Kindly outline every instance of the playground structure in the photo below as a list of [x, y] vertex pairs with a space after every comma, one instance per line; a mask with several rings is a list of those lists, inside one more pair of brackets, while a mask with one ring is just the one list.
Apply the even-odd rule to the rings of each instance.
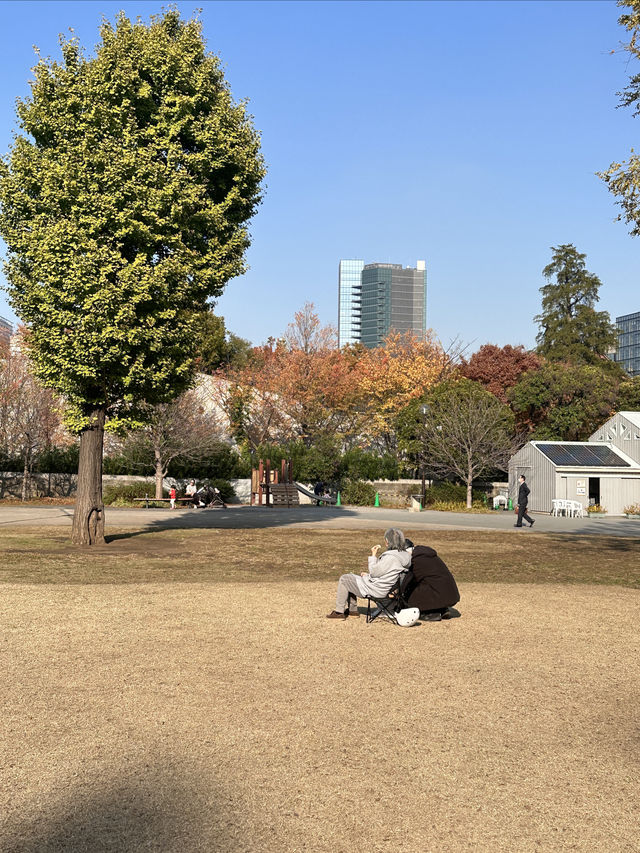
[[299, 506], [298, 492], [292, 478], [292, 471], [291, 460], [281, 459], [280, 468], [271, 467], [271, 460], [267, 459], [265, 463], [261, 458], [257, 468], [252, 469], [251, 482], [251, 506], [262, 506], [264, 498], [264, 506]]
[[252, 469], [251, 478], [251, 493], [250, 502], [251, 506], [282, 506], [291, 507], [300, 505], [299, 493], [303, 494], [316, 502], [327, 504], [336, 504], [336, 499], [318, 496], [293, 480], [291, 459], [281, 459], [279, 468], [271, 465], [271, 460], [260, 460], [257, 468]]

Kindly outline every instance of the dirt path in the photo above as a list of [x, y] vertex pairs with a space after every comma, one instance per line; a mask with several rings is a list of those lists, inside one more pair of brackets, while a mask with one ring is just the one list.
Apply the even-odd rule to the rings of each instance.
[[45, 853], [56, 851], [262, 851], [510, 851], [640, 851], [640, 748], [639, 657], [640, 591], [611, 587], [466, 584], [459, 619], [407, 629], [355, 620], [328, 623], [333, 584], [277, 582], [262, 590], [256, 584], [239, 587], [238, 603], [229, 602], [229, 585], [191, 584], [86, 586], [2, 585], [0, 604], [0, 699], [0, 850]]

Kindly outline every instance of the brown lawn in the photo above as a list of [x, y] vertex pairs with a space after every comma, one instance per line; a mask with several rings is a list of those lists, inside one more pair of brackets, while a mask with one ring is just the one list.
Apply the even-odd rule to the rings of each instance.
[[70, 548], [64, 534], [4, 530], [0, 608], [0, 851], [31, 853], [125, 851], [287, 853], [291, 851], [487, 851], [640, 851], [640, 723], [638, 542], [589, 539], [588, 547], [565, 537], [531, 536], [523, 544], [502, 533], [436, 531], [428, 537], [453, 569], [461, 587], [460, 619], [403, 629], [379, 622], [327, 622], [338, 572], [361, 567], [363, 553], [381, 534], [362, 531], [171, 531], [118, 538], [99, 551]]

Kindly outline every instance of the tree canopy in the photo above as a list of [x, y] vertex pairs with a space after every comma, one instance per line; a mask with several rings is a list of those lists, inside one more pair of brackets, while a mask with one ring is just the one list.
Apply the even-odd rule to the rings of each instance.
[[480, 347], [478, 351], [472, 354], [468, 361], [463, 358], [461, 362], [460, 372], [465, 377], [479, 383], [498, 398], [503, 403], [507, 403], [509, 390], [516, 385], [522, 375], [528, 371], [538, 369], [543, 361], [536, 353], [527, 351], [522, 345], [516, 346], [506, 345], [502, 347], [487, 343]]
[[[632, 236], [640, 236], [640, 158], [632, 148], [627, 162], [612, 162], [608, 169], [599, 174], [623, 211], [617, 218], [626, 222]], [[618, 5], [629, 10], [620, 16], [619, 23], [630, 33], [630, 40], [623, 46], [633, 60], [640, 60], [640, 0], [627, 0], [623, 2], [618, 1]], [[634, 117], [640, 115], [640, 73], [634, 73], [631, 77], [628, 85], [620, 94], [620, 106], [632, 107]]]
[[216, 57], [206, 51], [198, 21], [183, 21], [174, 9], [150, 21], [133, 23], [121, 12], [114, 26], [105, 21], [94, 57], [86, 58], [76, 38], [61, 39], [62, 63], [41, 58], [35, 67], [30, 97], [18, 101], [19, 133], [0, 172], [0, 230], [9, 250], [6, 271], [12, 305], [30, 329], [30, 355], [37, 377], [66, 398], [71, 426], [82, 430], [94, 408], [103, 408], [114, 423], [138, 416], [137, 402], [158, 403], [176, 395], [190, 384], [195, 346], [192, 332], [193, 312], [205, 310], [207, 298], [218, 295], [227, 281], [243, 271], [243, 254], [249, 243], [246, 224], [260, 200], [260, 183], [264, 173], [258, 138], [242, 105], [233, 101]]
[[578, 252], [573, 244], [564, 244], [552, 248], [552, 259], [542, 272], [548, 283], [540, 289], [542, 296], [542, 313], [534, 318], [541, 328], [537, 336], [538, 352], [550, 360], [591, 364], [600, 362], [616, 371], [615, 363], [608, 360], [607, 355], [616, 346], [616, 333], [607, 312], [597, 312], [594, 307], [599, 298], [598, 293], [601, 283], [598, 277], [586, 269], [586, 255]]

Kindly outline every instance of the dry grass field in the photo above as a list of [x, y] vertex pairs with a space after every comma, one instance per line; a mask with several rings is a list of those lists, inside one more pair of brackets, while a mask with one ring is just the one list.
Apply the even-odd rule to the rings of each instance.
[[379, 621], [367, 627], [363, 618], [329, 623], [337, 573], [361, 567], [363, 553], [380, 537], [380, 531], [169, 531], [151, 534], [116, 533], [110, 545], [97, 551], [70, 548], [64, 533], [3, 530], [0, 599], [0, 851], [22, 853], [129, 851], [284, 853], [290, 851], [633, 851], [640, 851], [639, 551], [638, 542], [543, 536], [520, 537], [467, 531], [437, 531], [428, 537], [455, 572], [461, 589], [461, 618], [404, 630]]

